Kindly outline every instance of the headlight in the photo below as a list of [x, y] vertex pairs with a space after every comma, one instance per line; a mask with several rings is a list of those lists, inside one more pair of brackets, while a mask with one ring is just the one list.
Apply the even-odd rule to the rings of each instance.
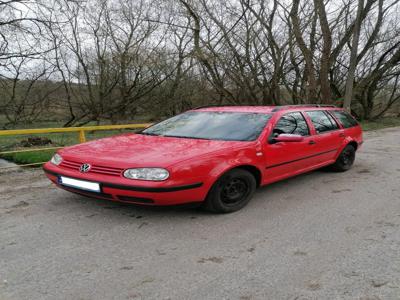
[[133, 169], [128, 169], [124, 171], [124, 177], [131, 179], [144, 180], [157, 181], [161, 181], [165, 180], [169, 177], [169, 173], [167, 170], [160, 168], [135, 168]]
[[62, 159], [61, 155], [60, 155], [56, 153], [57, 154], [54, 154], [50, 161], [51, 161], [52, 164], [56, 165], [60, 165], [62, 161]]

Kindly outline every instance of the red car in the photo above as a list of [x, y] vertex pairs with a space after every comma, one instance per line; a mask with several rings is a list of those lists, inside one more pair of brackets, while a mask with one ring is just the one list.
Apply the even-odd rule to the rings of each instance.
[[44, 170], [49, 179], [58, 186], [71, 192], [103, 199], [147, 205], [171, 205], [187, 203], [201, 203], [203, 207], [216, 212], [232, 212], [240, 209], [248, 203], [257, 187], [326, 166], [338, 171], [346, 171], [351, 167], [355, 159], [355, 153], [362, 143], [362, 129], [354, 118], [343, 110], [332, 106], [312, 105], [295, 106], [233, 106], [207, 107], [190, 110], [154, 125], [136, 134], [130, 133], [80, 144], [62, 149], [44, 166]]

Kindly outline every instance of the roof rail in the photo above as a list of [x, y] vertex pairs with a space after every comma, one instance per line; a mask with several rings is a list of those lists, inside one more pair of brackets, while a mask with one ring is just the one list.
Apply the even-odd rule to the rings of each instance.
[[273, 109], [272, 112], [275, 112], [286, 108], [295, 107], [336, 107], [335, 105], [321, 104], [300, 104], [296, 105], [291, 105], [275, 106], [277, 107]]
[[[243, 106], [254, 107], [258, 107], [269, 106], [271, 105], [266, 105], [248, 104], [210, 104], [212, 105], [207, 105], [199, 106], [191, 109], [193, 110], [205, 108], [214, 107], [239, 107]], [[274, 107], [276, 106], [272, 105], [270, 106], [274, 106]]]
[[237, 106], [237, 105], [221, 104], [210, 104], [212, 105], [207, 105], [199, 106], [191, 109], [194, 110], [205, 108], [214, 107], [229, 106]]

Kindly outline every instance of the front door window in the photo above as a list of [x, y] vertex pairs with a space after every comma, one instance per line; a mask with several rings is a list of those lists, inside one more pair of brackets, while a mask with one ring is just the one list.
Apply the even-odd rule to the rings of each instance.
[[303, 136], [308, 136], [309, 134], [309, 129], [307, 124], [304, 118], [300, 112], [294, 112], [283, 115], [280, 119], [275, 126], [274, 131], [273, 129], [273, 134], [275, 137], [280, 134], [295, 134]]

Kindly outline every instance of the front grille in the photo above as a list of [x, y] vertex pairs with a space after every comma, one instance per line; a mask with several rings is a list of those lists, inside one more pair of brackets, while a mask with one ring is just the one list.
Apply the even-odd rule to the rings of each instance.
[[67, 169], [79, 170], [79, 167], [83, 164], [79, 163], [78, 163], [71, 161], [62, 160], [62, 163], [59, 165], [62, 167], [69, 168]]
[[117, 168], [100, 166], [96, 165], [92, 165], [92, 166], [89, 172], [98, 173], [103, 174], [116, 176], [120, 176], [123, 170], [124, 169]]
[[[122, 173], [124, 169], [105, 166], [95, 165], [91, 165], [91, 167], [89, 171], [89, 173], [94, 173], [106, 175], [116, 176], [120, 176]], [[78, 172], [80, 167], [83, 163], [71, 161], [69, 160], [63, 160], [59, 167], [61, 167], [73, 170], [77, 170]]]

